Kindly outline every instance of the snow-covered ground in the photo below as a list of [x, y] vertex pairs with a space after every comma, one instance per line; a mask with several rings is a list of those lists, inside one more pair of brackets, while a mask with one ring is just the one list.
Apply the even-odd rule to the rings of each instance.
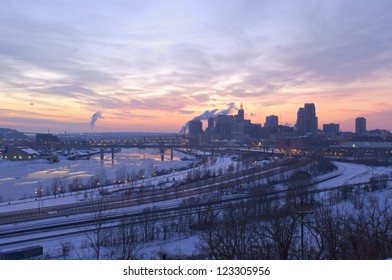
[[[168, 174], [154, 177], [148, 177], [144, 179], [140, 179], [132, 183], [122, 184], [115, 184], [96, 189], [83, 190], [78, 192], [70, 193], [66, 193], [59, 195], [55, 195], [43, 196], [37, 199], [35, 198], [31, 198], [0, 201], [0, 213], [5, 212], [39, 208], [74, 203], [99, 197], [99, 191], [103, 189], [109, 192], [113, 191], [117, 191], [123, 188], [127, 188], [131, 186], [135, 188], [150, 185], [156, 185], [163, 183], [171, 184], [183, 180], [185, 180], [189, 173], [195, 171], [202, 173], [208, 170], [212, 172], [219, 173], [220, 169], [225, 174], [230, 165], [238, 164], [234, 160], [233, 156], [218, 156], [215, 162], [210, 162], [206, 164], [189, 169], [180, 171], [175, 171], [175, 168], [181, 167], [180, 163], [191, 163], [188, 161], [174, 162], [171, 161], [161, 162], [161, 168], [168, 169], [172, 168], [172, 172]], [[266, 162], [261, 162], [258, 164], [263, 164]]]
[[[348, 184], [366, 182], [373, 176], [385, 175], [392, 179], [392, 166], [371, 167], [359, 164], [343, 162], [333, 162], [339, 168], [334, 171], [317, 177], [317, 181], [327, 180], [316, 185], [319, 188], [325, 188]], [[44, 196], [38, 199], [32, 198], [18, 200], [4, 201], [0, 203], [0, 212], [14, 211], [59, 205], [74, 203], [89, 199], [100, 197], [98, 192], [101, 188], [94, 190], [86, 190], [74, 193], [65, 193], [61, 195], [53, 196]], [[176, 171], [169, 174], [156, 177], [151, 177], [141, 180], [139, 180], [132, 184], [133, 187], [137, 187], [151, 185], [157, 185], [163, 182], [173, 183], [181, 180], [185, 180], [187, 174], [193, 170], [197, 170], [201, 172], [208, 170], [218, 173], [220, 168], [223, 172], [227, 169], [230, 164], [236, 165], [231, 156], [222, 156], [217, 159], [215, 163], [210, 163], [190, 169], [181, 171]], [[103, 187], [108, 191], [114, 191], [131, 186], [131, 184], [119, 185], [116, 184]], [[258, 164], [264, 164], [263, 161]]]
[[[86, 235], [75, 233], [69, 236], [61, 236], [69, 232], [75, 232], [75, 229], [61, 229], [56, 234], [58, 237], [43, 240], [33, 240], [40, 237], [39, 233], [31, 235], [31, 241], [16, 245], [10, 245], [2, 246], [2, 250], [9, 250], [28, 247], [39, 244], [44, 246], [44, 254], [48, 253], [54, 256], [58, 255], [61, 250], [61, 245], [70, 241], [75, 249], [71, 258], [83, 258], [74, 254], [92, 254], [88, 252], [91, 248], [86, 248]], [[68, 193], [56, 197], [52, 196], [45, 196], [36, 200], [33, 198], [20, 200], [6, 201], [0, 203], [0, 212], [4, 212], [13, 211], [73, 203], [84, 200], [86, 195], [91, 199], [100, 195], [97, 189], [95, 190], [87, 190], [72, 194]], [[155, 259], [159, 258], [158, 254], [163, 251], [173, 255], [183, 253], [188, 255], [192, 253], [198, 240], [198, 236], [185, 237], [179, 236], [163, 242], [162, 240], [155, 242], [147, 243], [141, 248], [140, 257], [147, 259]], [[136, 187], [144, 185], [157, 184], [162, 181], [175, 182], [186, 179], [189, 172], [197, 171], [202, 173], [207, 170], [218, 173], [221, 172], [226, 173], [230, 165], [237, 166], [234, 156], [218, 156], [215, 161], [183, 171], [175, 171], [166, 175], [139, 180], [133, 184]], [[183, 199], [176, 199], [172, 201], [164, 201], [149, 205], [142, 205], [144, 207], [134, 206], [127, 210], [127, 213], [142, 211], [145, 207], [158, 207], [163, 208], [180, 204]], [[40, 224], [44, 225], [48, 223], [52, 225], [59, 223], [69, 218], [65, 217], [60, 217], [47, 220], [27, 222], [23, 224], [27, 228], [32, 225]], [[130, 185], [120, 186], [115, 184], [103, 187], [110, 192]], [[92, 215], [88, 213], [77, 215], [82, 220], [88, 218]], [[3, 239], [2, 242], [12, 242], [14, 238]], [[124, 209], [116, 209], [111, 212], [118, 212], [125, 211]], [[263, 165], [267, 163], [263, 161], [252, 165], [258, 164]], [[2, 230], [7, 230], [7, 226], [2, 226]]]
[[[159, 150], [155, 149], [134, 149], [124, 149], [119, 153], [115, 153], [115, 159], [112, 165], [111, 154], [105, 154], [105, 158], [102, 162], [99, 155], [92, 156], [90, 160], [69, 160], [64, 157], [61, 158], [60, 162], [49, 164], [46, 160], [38, 159], [39, 160], [17, 162], [0, 159], [0, 195], [3, 200], [12, 200], [24, 198], [28, 198], [34, 196], [35, 188], [39, 187], [48, 188], [52, 183], [54, 177], [64, 177], [70, 180], [77, 177], [85, 181], [96, 174], [100, 170], [105, 169], [109, 180], [115, 179], [117, 170], [124, 166], [130, 173], [133, 169], [136, 173], [141, 169], [149, 170], [150, 169], [175, 169], [188, 166], [192, 161], [193, 157], [174, 150], [174, 158], [170, 161], [170, 151], [165, 152], [165, 159], [162, 163]], [[180, 160], [185, 157], [190, 160]]]
[[[359, 164], [340, 162], [334, 162], [338, 169], [333, 172], [324, 175], [318, 176], [318, 180], [329, 179], [318, 184], [317, 188], [326, 188], [351, 183], [367, 182], [373, 176], [384, 175], [392, 178], [392, 167], [371, 167]], [[139, 249], [139, 257], [145, 259], [155, 259], [159, 258], [159, 252], [165, 252], [173, 255], [180, 254], [191, 255], [193, 252], [198, 241], [198, 236], [175, 236], [170, 239], [165, 241], [159, 240], [143, 244]], [[44, 245], [44, 252], [61, 258], [61, 244], [72, 243], [73, 251], [69, 258], [75, 259], [79, 259], [91, 254], [90, 249], [86, 244], [86, 234], [77, 234], [55, 238], [43, 241], [38, 241], [20, 245], [9, 246], [5, 249], [12, 249], [24, 247], [37, 244]], [[0, 212], [28, 209], [76, 202], [85, 199], [84, 191], [77, 194], [68, 194], [55, 198], [52, 196], [48, 197], [44, 197], [40, 200], [30, 199], [11, 201], [11, 206], [7, 201], [0, 204]], [[157, 184], [161, 181], [178, 181], [186, 178], [188, 172], [193, 172], [190, 170], [177, 171], [167, 175], [141, 180], [136, 184], [142, 185]], [[193, 168], [193, 170], [204, 170], [208, 169], [211, 171], [227, 170], [230, 164], [236, 165], [237, 163], [232, 157], [226, 156], [218, 157], [216, 162]], [[178, 203], [181, 201], [168, 201], [155, 204], [155, 206], [165, 207], [171, 203]], [[104, 187], [109, 191], [116, 190], [122, 186], [113, 185]], [[95, 197], [99, 195], [97, 191], [87, 190], [87, 195]], [[375, 195], [384, 196], [390, 193], [390, 188]], [[144, 205], [143, 207], [149, 207], [149, 205]], [[83, 256], [76, 254], [85, 254]], [[80, 217], [87, 215], [88, 214], [84, 214]], [[257, 164], [265, 164], [261, 162]]]
[[392, 166], [385, 166], [375, 167], [352, 163], [342, 162], [333, 162], [338, 168], [336, 171], [317, 177], [318, 180], [321, 180], [325, 178], [332, 177], [336, 175], [341, 175], [336, 177], [318, 184], [318, 188], [324, 188], [342, 185], [346, 184], [350, 184], [368, 182], [372, 176], [377, 176], [384, 175], [388, 177], [388, 178], [392, 178]]

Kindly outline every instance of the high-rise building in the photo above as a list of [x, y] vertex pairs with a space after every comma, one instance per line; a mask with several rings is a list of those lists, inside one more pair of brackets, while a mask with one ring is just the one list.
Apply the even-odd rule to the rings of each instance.
[[239, 122], [240, 123], [244, 121], [244, 111], [242, 101], [241, 103], [239, 111], [238, 109], [237, 122]]
[[215, 132], [215, 121], [214, 117], [210, 117], [209, 119], [208, 117], [208, 125], [205, 131], [205, 132], [210, 134]]
[[297, 113], [297, 120], [296, 127], [299, 134], [313, 133], [317, 133], [318, 125], [318, 119], [316, 115], [316, 112], [314, 103], [306, 103], [303, 108], [299, 108], [299, 109]]
[[297, 115], [296, 130], [297, 130], [299, 134], [305, 134], [306, 129], [305, 120], [305, 111], [302, 107], [298, 109]]
[[340, 132], [340, 125], [338, 124], [332, 123], [328, 123], [330, 124], [323, 124], [323, 132], [326, 133], [335, 133], [335, 134]]
[[189, 136], [196, 136], [202, 133], [202, 122], [199, 120], [193, 120], [188, 123], [189, 133], [188, 131]]
[[357, 136], [362, 136], [366, 135], [366, 118], [362, 117], [357, 117], [355, 121], [355, 132]]
[[278, 116], [274, 115], [269, 115], [271, 116], [266, 116], [266, 121], [264, 125], [264, 127], [277, 127], [279, 122], [278, 123], [279, 119], [278, 121]]
[[215, 121], [213, 117], [209, 117], [211, 118], [208, 118], [208, 129], [213, 129], [214, 127], [214, 125]]
[[234, 116], [230, 115], [217, 115], [215, 119], [215, 132], [219, 135], [220, 139], [231, 139], [232, 137], [232, 131], [235, 125], [235, 120]]

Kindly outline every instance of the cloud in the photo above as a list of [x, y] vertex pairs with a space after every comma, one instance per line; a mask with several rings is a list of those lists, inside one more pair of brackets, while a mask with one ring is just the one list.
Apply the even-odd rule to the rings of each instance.
[[392, 43], [392, 36], [389, 31], [392, 27], [392, 22], [389, 15], [392, 11], [391, 1], [379, 1], [375, 2], [361, 1], [333, 1], [320, 3], [312, 15], [310, 9], [305, 12], [305, 20], [310, 26], [302, 34], [302, 41], [283, 47], [281, 51], [287, 53], [284, 57], [289, 65], [305, 72], [311, 73], [313, 79], [341, 84], [367, 78], [382, 70], [391, 70], [392, 64], [392, 55], [389, 47]]
[[2, 117], [2, 123], [14, 128], [18, 129], [22, 131], [32, 131], [36, 132], [41, 131], [47, 131], [48, 129], [53, 130], [59, 131], [64, 130], [75, 129], [79, 130], [85, 126], [85, 123], [76, 121], [69, 121], [50, 119], [46, 118], [28, 117], [22, 117], [11, 116], [7, 117]]
[[138, 115], [152, 115], [156, 111], [188, 115], [203, 111], [206, 115], [219, 113], [199, 108], [219, 108], [235, 100], [241, 100], [255, 110], [261, 108], [321, 101], [354, 100], [359, 108], [366, 97], [365, 91], [372, 93], [372, 98], [383, 101], [380, 93], [388, 89], [388, 79], [392, 70], [392, 38], [391, 1], [339, 0], [323, 1], [226, 1], [224, 5], [219, 1], [170, 1], [163, 3], [159, 1], [54, 1], [36, 1], [6, 1], [0, 12], [0, 60], [0, 98], [7, 97], [11, 108], [18, 106], [18, 100], [28, 97], [47, 111], [57, 111], [59, 98], [65, 99], [67, 103], [87, 111], [105, 110], [105, 121], [110, 122], [108, 111], [129, 114], [136, 111]]

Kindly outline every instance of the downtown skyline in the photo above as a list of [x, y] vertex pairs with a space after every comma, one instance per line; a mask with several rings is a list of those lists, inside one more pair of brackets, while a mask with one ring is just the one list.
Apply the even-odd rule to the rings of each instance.
[[[338, 122], [343, 131], [354, 131], [356, 117], [365, 116], [368, 129], [392, 129], [391, 75], [392, 69], [392, 18], [392, 3], [385, 0], [371, 1], [213, 1], [82, 1], [5, 1], [0, 12], [0, 126], [23, 130], [60, 132], [145, 131], [178, 132], [185, 123], [206, 111], [236, 109], [243, 102], [247, 118], [254, 123], [264, 123], [266, 115], [277, 115], [281, 124], [295, 125], [297, 110], [305, 103], [316, 103], [319, 125]], [[90, 128], [91, 118], [98, 113], [94, 126]]]

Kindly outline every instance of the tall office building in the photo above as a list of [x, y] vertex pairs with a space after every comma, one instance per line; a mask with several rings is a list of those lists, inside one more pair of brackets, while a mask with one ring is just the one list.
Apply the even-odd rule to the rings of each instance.
[[298, 109], [297, 114], [297, 120], [295, 128], [299, 134], [305, 134], [306, 127], [305, 122], [305, 111], [302, 107]]
[[193, 120], [188, 123], [189, 132], [189, 136], [196, 136], [202, 133], [202, 122], [199, 120]]
[[232, 130], [234, 129], [235, 125], [235, 120], [234, 116], [230, 115], [217, 115], [215, 119], [215, 132], [219, 135], [220, 139], [231, 139], [232, 137]]
[[366, 119], [363, 117], [357, 117], [355, 121], [355, 132], [357, 136], [362, 136], [366, 135]]
[[214, 127], [214, 125], [215, 121], [213, 117], [209, 117], [211, 118], [208, 118], [208, 129], [213, 129]]
[[214, 133], [215, 129], [215, 121], [214, 117], [210, 117], [209, 119], [208, 117], [208, 125], [205, 131], [205, 132], [210, 133], [208, 134]]
[[266, 116], [266, 121], [264, 125], [264, 127], [277, 127], [278, 125], [278, 116], [274, 115], [269, 115], [271, 116]]
[[318, 119], [316, 115], [316, 112], [314, 103], [306, 103], [303, 108], [299, 108], [299, 109], [297, 113], [297, 119], [296, 128], [299, 133], [300, 134], [313, 133], [317, 133], [318, 125]]
[[237, 120], [239, 123], [244, 121], [244, 111], [242, 102], [241, 101], [240, 109], [238, 111]]

